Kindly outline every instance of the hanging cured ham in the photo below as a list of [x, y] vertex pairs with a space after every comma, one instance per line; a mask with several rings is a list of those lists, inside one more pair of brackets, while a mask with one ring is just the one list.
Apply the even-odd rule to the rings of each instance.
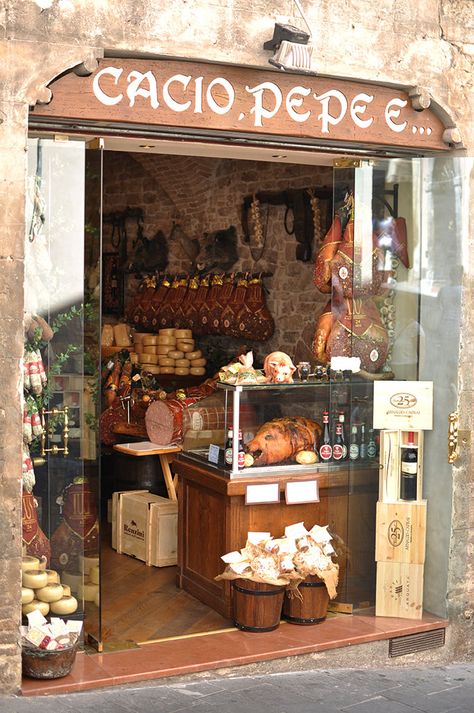
[[170, 291], [171, 283], [169, 279], [165, 277], [155, 291], [149, 304], [150, 316], [149, 323], [150, 329], [155, 330], [159, 329], [159, 320], [161, 311], [163, 310], [167, 300], [170, 295]]
[[223, 281], [224, 275], [220, 274], [216, 274], [211, 276], [211, 286], [207, 295], [206, 301], [201, 305], [199, 316], [202, 334], [210, 334], [215, 333], [213, 322], [213, 318], [216, 312], [220, 310], [220, 305], [219, 296], [223, 287]]
[[375, 234], [367, 236], [368, 240], [360, 244], [354, 245], [354, 220], [349, 220], [344, 230], [343, 239], [339, 244], [331, 264], [331, 283], [334, 296], [347, 298], [377, 295], [382, 294], [390, 274], [383, 270], [384, 264], [383, 253], [378, 244], [378, 240]]
[[247, 296], [245, 301], [237, 315], [236, 320], [239, 335], [248, 339], [255, 339], [257, 334], [259, 340], [264, 341], [268, 340], [273, 334], [275, 328], [274, 321], [265, 302], [262, 280], [259, 276], [250, 280], [247, 290]]
[[214, 334], [226, 333], [222, 331], [221, 321], [222, 315], [233, 294], [234, 288], [234, 274], [224, 275], [223, 283], [216, 295], [216, 299], [215, 303], [210, 311], [209, 318], [209, 333]]
[[314, 270], [314, 284], [323, 293], [331, 293], [331, 264], [342, 239], [342, 225], [340, 215], [335, 215], [333, 222], [323, 241], [322, 246], [316, 258]]

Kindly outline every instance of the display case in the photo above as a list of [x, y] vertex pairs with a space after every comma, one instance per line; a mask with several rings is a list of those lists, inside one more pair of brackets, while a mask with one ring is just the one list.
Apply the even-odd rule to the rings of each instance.
[[[232, 479], [337, 470], [342, 468], [377, 465], [378, 435], [372, 428], [373, 383], [351, 375], [341, 376], [341, 380], [316, 380], [313, 376], [306, 381], [297, 380], [290, 384], [235, 385], [218, 383], [216, 393], [190, 407], [186, 419], [189, 428], [185, 431], [183, 449], [187, 455], [212, 467], [219, 468], [225, 477]], [[330, 447], [329, 457], [322, 457], [320, 451], [324, 441], [324, 412], [327, 412]], [[341, 451], [337, 452], [334, 446], [338, 439], [342, 444]], [[336, 439], [336, 430], [339, 424], [340, 438]], [[239, 463], [239, 452], [245, 456]]]

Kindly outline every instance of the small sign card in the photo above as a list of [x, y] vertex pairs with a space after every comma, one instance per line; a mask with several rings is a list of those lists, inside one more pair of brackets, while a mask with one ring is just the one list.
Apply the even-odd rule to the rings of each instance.
[[374, 388], [373, 427], [377, 429], [418, 430], [433, 430], [433, 382], [429, 381], [374, 381]]
[[219, 446], [214, 444], [210, 444], [209, 446], [208, 457], [208, 461], [217, 465], [219, 464], [219, 460], [220, 450]]
[[280, 500], [280, 495], [279, 482], [274, 483], [256, 484], [250, 484], [246, 486], [245, 499], [245, 505], [254, 504], [278, 503]]
[[310, 480], [308, 481], [290, 481], [286, 483], [285, 493], [286, 503], [287, 505], [293, 504], [319, 502], [319, 497], [318, 482], [315, 480]]

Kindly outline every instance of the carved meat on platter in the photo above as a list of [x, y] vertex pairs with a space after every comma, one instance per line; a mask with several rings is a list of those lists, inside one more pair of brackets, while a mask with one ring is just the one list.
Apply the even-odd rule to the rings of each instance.
[[313, 451], [317, 448], [322, 431], [321, 426], [315, 421], [302, 417], [287, 417], [274, 419], [263, 424], [259, 429], [253, 439], [246, 444], [246, 450], [253, 458], [253, 466], [264, 466], [294, 460], [300, 451]]

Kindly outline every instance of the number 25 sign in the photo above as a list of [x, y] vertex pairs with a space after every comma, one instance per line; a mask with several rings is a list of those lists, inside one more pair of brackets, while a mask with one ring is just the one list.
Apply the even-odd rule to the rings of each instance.
[[417, 430], [431, 430], [433, 426], [433, 381], [380, 381], [374, 383], [374, 399], [373, 426], [378, 429]]

